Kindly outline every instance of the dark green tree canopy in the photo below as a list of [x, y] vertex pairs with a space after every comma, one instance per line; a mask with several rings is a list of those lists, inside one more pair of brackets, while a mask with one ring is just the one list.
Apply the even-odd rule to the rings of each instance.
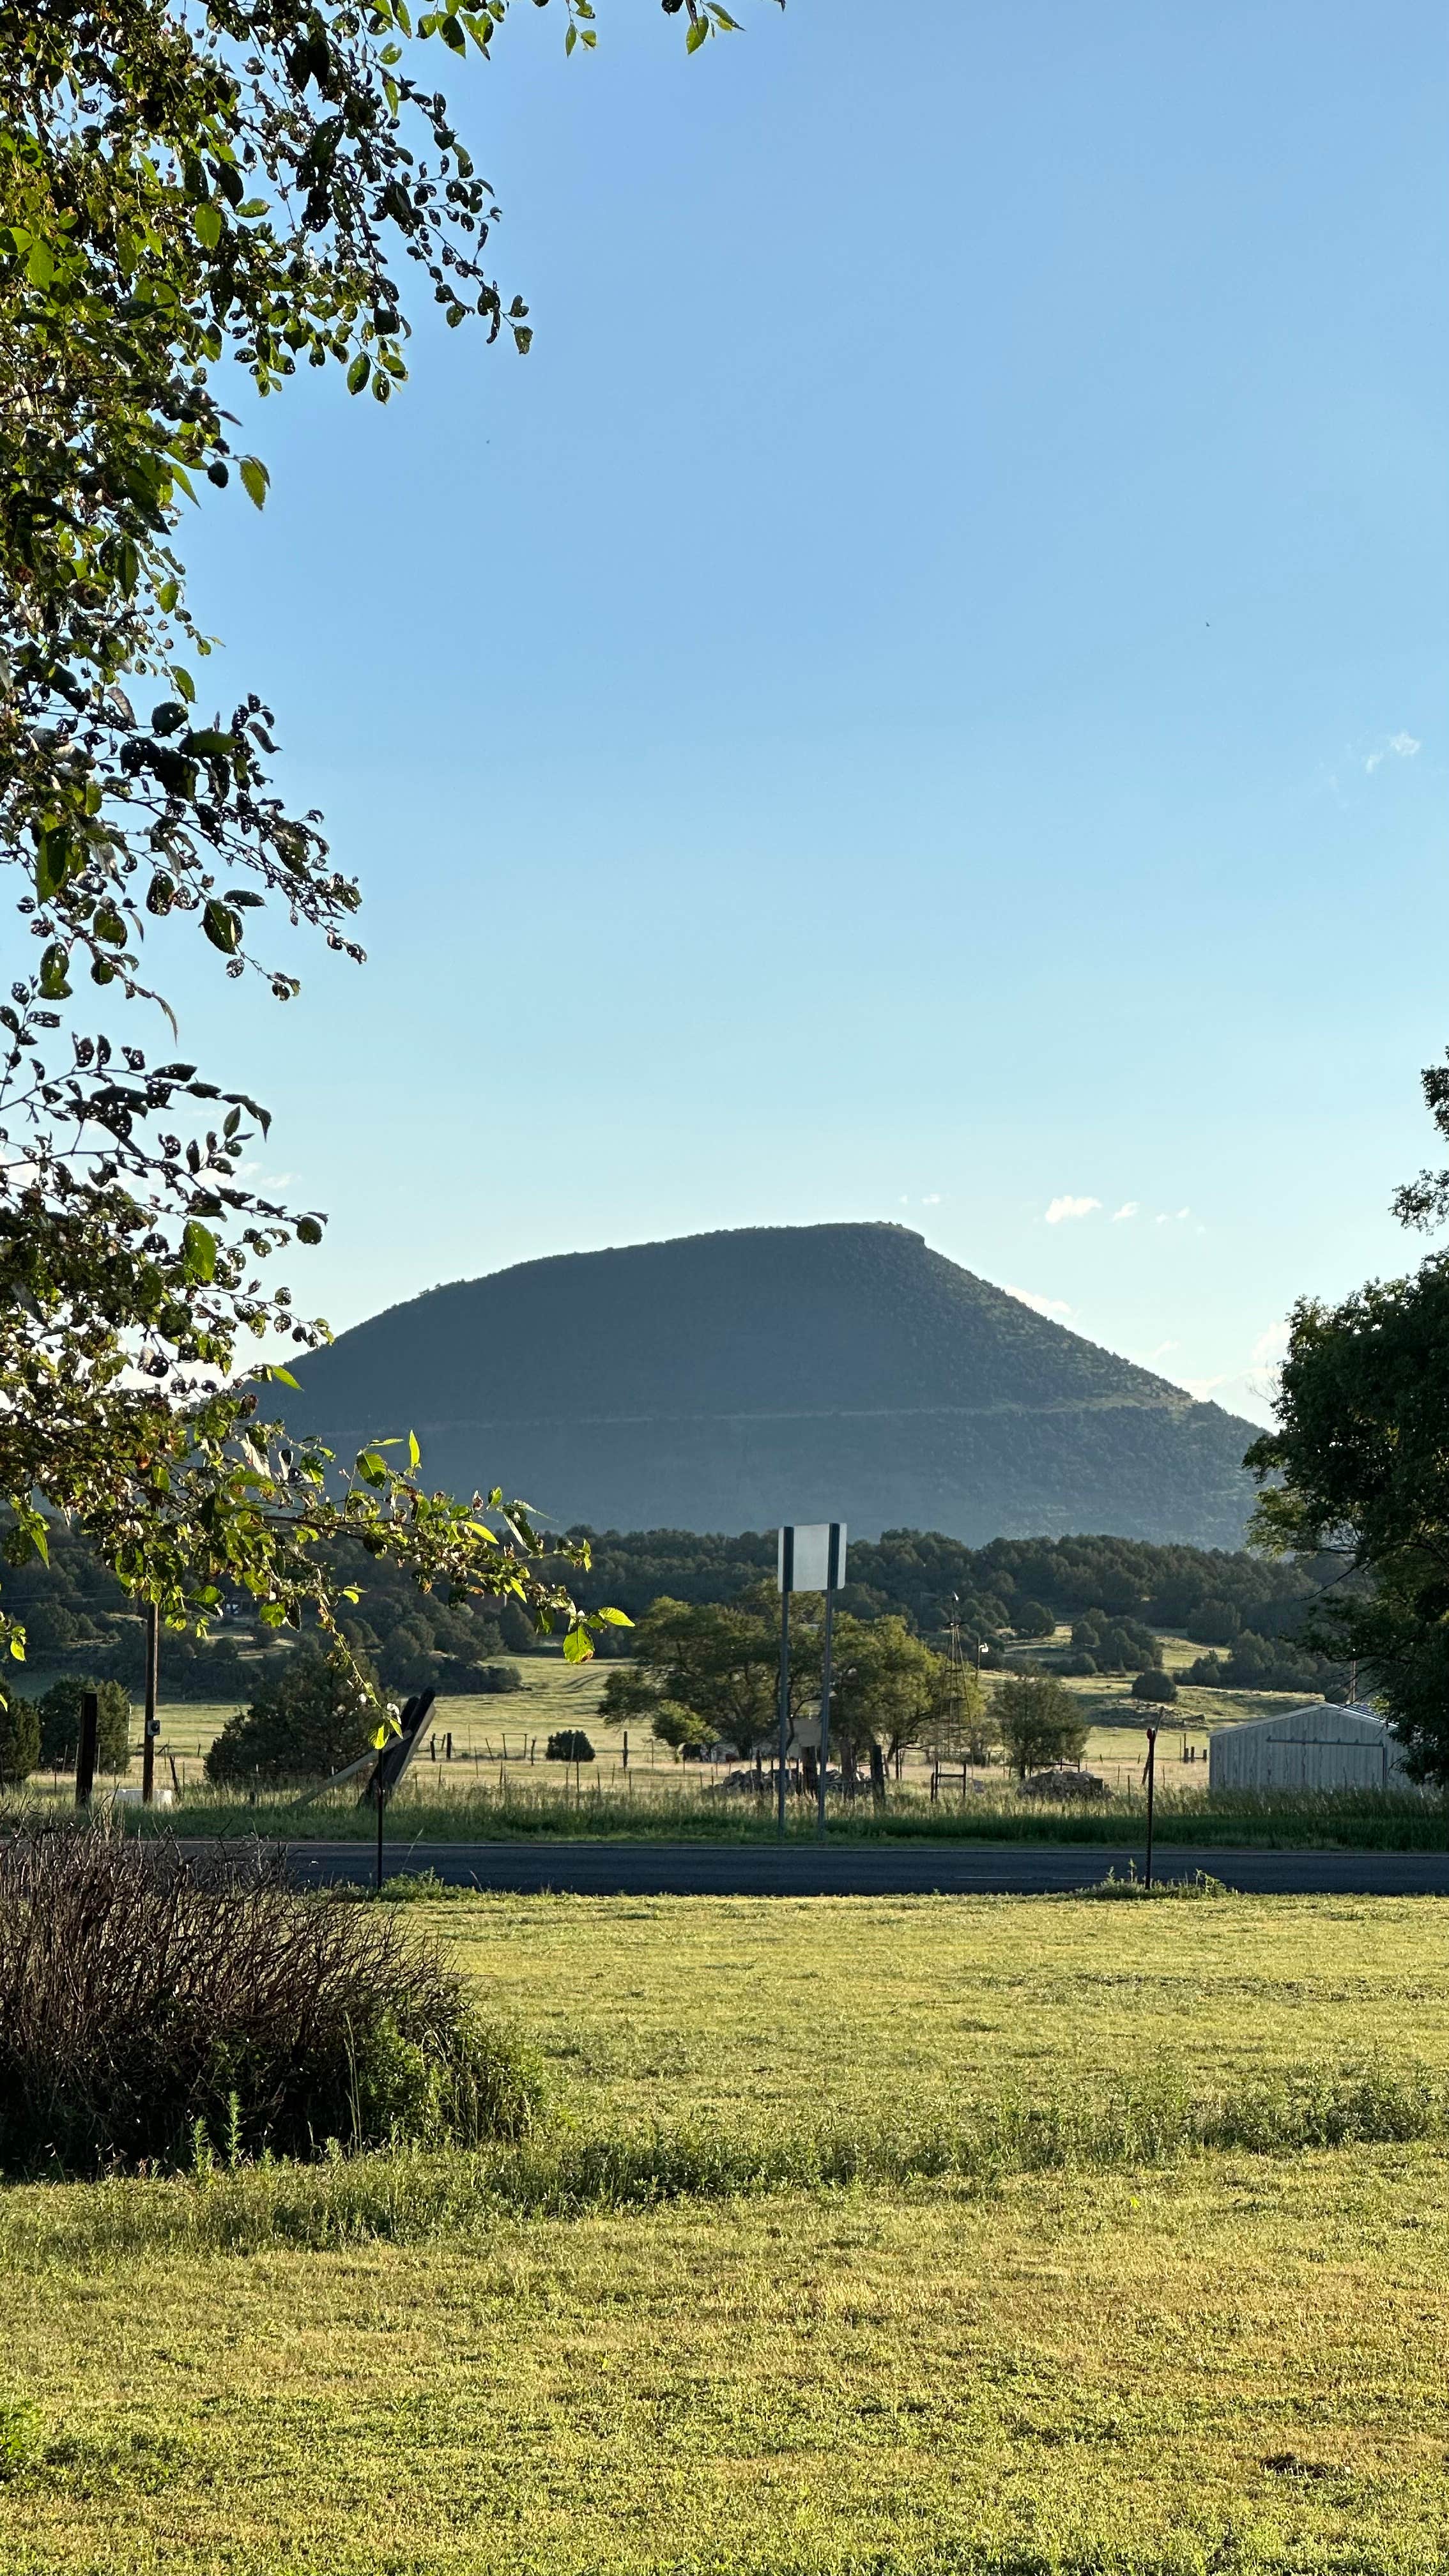
[[1056, 1676], [1033, 1674], [1009, 1678], [996, 1691], [993, 1710], [1009, 1760], [1021, 1778], [1031, 1771], [1078, 1758], [1086, 1745], [1089, 1729], [1081, 1717], [1080, 1704]]
[[41, 1745], [41, 1724], [39, 1710], [33, 1702], [13, 1692], [6, 1703], [0, 1704], [0, 1784], [19, 1784], [26, 1780], [38, 1767]]
[[375, 1679], [358, 1659], [336, 1647], [325, 1656], [303, 1646], [290, 1655], [285, 1669], [265, 1686], [248, 1708], [229, 1719], [206, 1754], [207, 1777], [217, 1784], [244, 1784], [254, 1778], [270, 1781], [323, 1777], [363, 1758], [371, 1742], [376, 1720], [368, 1685], [375, 1696]]
[[[1432, 1252], [1411, 1276], [1366, 1285], [1337, 1305], [1303, 1299], [1294, 1310], [1276, 1407], [1277, 1428], [1254, 1443], [1247, 1460], [1263, 1484], [1254, 1530], [1263, 1547], [1305, 1558], [1321, 1554], [1337, 1560], [1338, 1579], [1319, 1596], [1314, 1625], [1319, 1642], [1362, 1667], [1360, 1679], [1381, 1694], [1418, 1776], [1449, 1784], [1449, 1253]], [[1425, 1227], [1449, 1216], [1449, 1174], [1424, 1173], [1396, 1196], [1395, 1209], [1405, 1222]], [[1440, 1134], [1449, 1137], [1449, 1071], [1434, 1065], [1423, 1074], [1425, 1098]]]
[[123, 1777], [130, 1765], [132, 1710], [129, 1692], [114, 1679], [97, 1683], [78, 1676], [64, 1676], [48, 1689], [39, 1704], [41, 1730], [40, 1763], [64, 1771], [75, 1767], [80, 1737], [83, 1696], [92, 1689], [98, 1697], [97, 1769], [104, 1774]]

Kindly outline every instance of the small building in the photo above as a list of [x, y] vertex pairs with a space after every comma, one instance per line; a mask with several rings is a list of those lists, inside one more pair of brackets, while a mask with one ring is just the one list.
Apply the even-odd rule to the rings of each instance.
[[1214, 1730], [1209, 1747], [1209, 1790], [1234, 1789], [1325, 1792], [1409, 1787], [1403, 1747], [1382, 1718], [1367, 1707], [1320, 1702], [1278, 1715]]

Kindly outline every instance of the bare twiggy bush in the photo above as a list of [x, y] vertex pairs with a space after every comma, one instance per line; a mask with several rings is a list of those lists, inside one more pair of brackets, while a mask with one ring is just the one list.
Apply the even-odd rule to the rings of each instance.
[[293, 2156], [407, 2140], [476, 2142], [526, 2133], [540, 2108], [537, 2063], [511, 2036], [480, 2023], [435, 1948], [411, 1935], [391, 1908], [340, 1907], [292, 1892], [277, 1862], [231, 1850], [197, 1861], [171, 1843], [129, 1839], [92, 1827], [22, 1827], [0, 1847], [0, 2168], [13, 2173], [243, 2161], [264, 2153]]

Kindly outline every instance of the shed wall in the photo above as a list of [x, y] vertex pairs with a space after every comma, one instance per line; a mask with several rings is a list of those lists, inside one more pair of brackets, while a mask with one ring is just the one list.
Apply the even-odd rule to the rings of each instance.
[[1281, 1721], [1218, 1730], [1211, 1739], [1209, 1753], [1209, 1787], [1329, 1792], [1347, 1790], [1381, 1790], [1404, 1783], [1402, 1749], [1383, 1727], [1337, 1740], [1306, 1727], [1288, 1732]]

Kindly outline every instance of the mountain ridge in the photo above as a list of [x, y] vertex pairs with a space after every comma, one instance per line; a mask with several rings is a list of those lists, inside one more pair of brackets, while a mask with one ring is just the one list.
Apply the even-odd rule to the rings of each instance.
[[1061, 1325], [940, 1254], [903, 1225], [844, 1223], [730, 1230], [536, 1259], [475, 1279], [446, 1283], [380, 1312], [295, 1368], [325, 1436], [341, 1451], [398, 1428], [416, 1429], [430, 1481], [522, 1491], [563, 1524], [753, 1527], [781, 1518], [844, 1517], [860, 1530], [929, 1525], [966, 1539], [1090, 1529], [1237, 1545], [1252, 1490], [1239, 1462], [1254, 1428]]

